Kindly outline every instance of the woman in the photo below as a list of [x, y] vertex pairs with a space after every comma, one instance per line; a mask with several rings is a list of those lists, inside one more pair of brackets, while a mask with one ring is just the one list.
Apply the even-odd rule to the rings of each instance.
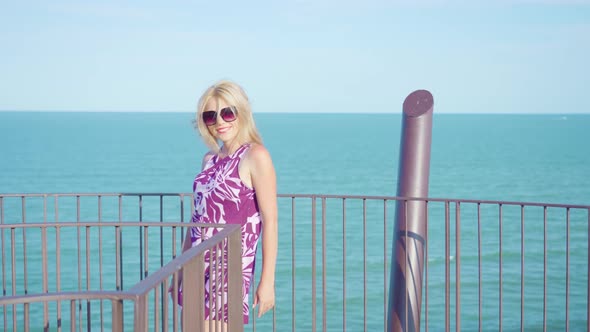
[[[203, 157], [202, 170], [195, 178], [193, 186], [195, 208], [191, 221], [196, 223], [231, 224], [240, 224], [242, 233], [243, 317], [244, 324], [248, 324], [249, 314], [248, 296], [254, 270], [257, 244], [262, 232], [262, 271], [257, 289], [254, 295], [253, 306], [258, 308], [258, 318], [275, 306], [275, 267], [277, 251], [277, 221], [276, 176], [273, 164], [269, 153], [263, 144], [254, 122], [248, 97], [240, 86], [231, 81], [220, 81], [207, 89], [199, 100], [196, 121], [199, 132], [210, 151]], [[206, 253], [205, 266], [205, 318], [223, 324], [227, 324], [227, 302], [222, 311], [209, 308], [210, 302], [219, 302], [220, 292], [225, 303], [227, 287], [226, 279], [223, 286], [210, 291], [209, 283], [219, 272], [214, 267], [211, 272]], [[211, 237], [218, 229], [211, 227], [203, 228], [197, 227], [188, 232], [183, 247], [184, 251]]]

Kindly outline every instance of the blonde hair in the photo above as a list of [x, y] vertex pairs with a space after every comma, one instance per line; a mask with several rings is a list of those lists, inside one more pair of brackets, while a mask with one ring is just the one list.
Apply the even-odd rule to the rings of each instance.
[[235, 107], [239, 123], [237, 140], [241, 143], [255, 143], [262, 144], [262, 139], [256, 127], [247, 95], [241, 86], [231, 81], [221, 80], [208, 88], [201, 96], [198, 103], [195, 122], [198, 130], [206, 145], [213, 151], [217, 152], [220, 148], [219, 142], [215, 138], [209, 131], [202, 119], [202, 113], [207, 110], [204, 109], [210, 100], [222, 100], [229, 105]]

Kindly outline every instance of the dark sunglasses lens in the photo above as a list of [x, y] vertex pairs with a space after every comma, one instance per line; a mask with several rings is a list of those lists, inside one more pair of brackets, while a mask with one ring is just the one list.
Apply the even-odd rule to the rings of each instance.
[[207, 111], [202, 113], [202, 118], [204, 123], [208, 126], [212, 125], [216, 123], [216, 112], [214, 111]]
[[220, 111], [220, 114], [222, 118], [225, 122], [230, 122], [234, 121], [237, 117], [237, 116], [233, 109], [229, 107], [226, 107]]

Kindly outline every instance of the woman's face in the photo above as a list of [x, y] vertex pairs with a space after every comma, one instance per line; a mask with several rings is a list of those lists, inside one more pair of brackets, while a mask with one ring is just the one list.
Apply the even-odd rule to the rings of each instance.
[[[229, 109], [230, 105], [221, 99], [210, 99], [206, 105], [203, 113], [212, 111], [216, 112], [215, 117], [215, 123], [207, 126], [208, 129], [211, 135], [220, 140], [225, 144], [232, 142], [237, 136], [239, 128], [239, 119], [235, 113], [232, 121], [231, 113], [234, 109]], [[221, 115], [225, 112], [225, 116]], [[226, 118], [229, 122], [223, 119]]]

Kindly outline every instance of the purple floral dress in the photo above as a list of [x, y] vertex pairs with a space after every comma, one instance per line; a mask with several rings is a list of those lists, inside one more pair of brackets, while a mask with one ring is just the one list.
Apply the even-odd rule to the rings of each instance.
[[[243, 157], [250, 147], [250, 144], [244, 144], [231, 155], [221, 158], [216, 155], [209, 160], [201, 173], [197, 175], [193, 183], [194, 203], [195, 209], [191, 221], [197, 223], [241, 224], [242, 242], [242, 270], [243, 282], [242, 286], [243, 302], [243, 322], [247, 325], [249, 317], [249, 291], [255, 266], [255, 258], [258, 241], [261, 231], [261, 219], [254, 189], [246, 186], [239, 177], [238, 166]], [[211, 278], [211, 260], [210, 253], [206, 252], [205, 257], [205, 319], [223, 320], [227, 323], [227, 274], [221, 278], [220, 259], [213, 259], [219, 264], [213, 264], [213, 278]], [[191, 228], [192, 247], [209, 238], [219, 231], [219, 228], [207, 227], [209, 228]], [[227, 271], [227, 256], [225, 256], [224, 271]], [[179, 301], [182, 305], [182, 298], [180, 293]], [[224, 251], [227, 255], [226, 247]]]

